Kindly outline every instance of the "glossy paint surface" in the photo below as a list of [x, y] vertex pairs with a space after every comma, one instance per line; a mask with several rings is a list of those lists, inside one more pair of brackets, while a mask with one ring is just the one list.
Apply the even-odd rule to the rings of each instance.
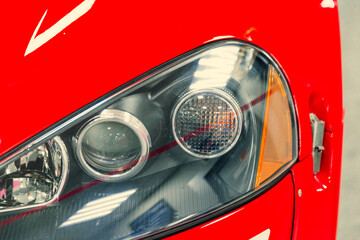
[[6, 37], [2, 38], [1, 50], [2, 54], [0, 77], [1, 94], [0, 151], [1, 155], [20, 143], [81, 107], [124, 83], [164, 62], [214, 39], [235, 38], [249, 41], [261, 47], [277, 59], [289, 79], [300, 118], [301, 160], [311, 152], [308, 116], [310, 97], [324, 98], [326, 102], [327, 129], [335, 129], [341, 124], [342, 114], [339, 36], [337, 8], [323, 8], [320, 0], [301, 2], [280, 0], [276, 2], [262, 1], [253, 2], [245, 1], [231, 1], [226, 4], [205, 4], [201, 1], [185, 1], [175, 7], [166, 1], [142, 2], [96, 1], [90, 10], [32, 53], [24, 56], [29, 42], [41, 18], [47, 13], [38, 31], [40, 35], [84, 1], [65, 1], [57, 2], [42, 1], [17, 3], [13, 2], [2, 3], [1, 14], [2, 31]]
[[195, 228], [188, 230], [167, 238], [172, 240], [183, 239], [234, 239], [245, 240], [250, 239], [258, 235], [268, 229], [270, 230], [270, 239], [291, 239], [294, 199], [293, 183], [292, 180], [291, 175], [287, 175], [283, 180], [279, 182], [276, 186], [258, 198], [246, 205], [230, 213], [201, 225]]
[[[295, 226], [294, 239], [305, 239], [300, 237], [309, 232], [314, 239], [321, 237], [325, 228], [329, 226], [334, 229], [329, 236], [333, 238], [336, 227], [343, 116], [339, 28], [338, 23], [337, 2], [332, 0], [296, 1], [238, 1], [232, 0], [225, 3], [210, 4], [204, 1], [183, 1], [177, 5], [166, 1], [139, 2], [105, 1], [96, 0], [89, 10], [35, 50], [24, 56], [30, 40], [44, 13], [47, 12], [38, 30], [37, 35], [44, 33], [75, 8], [85, 1], [79, 0], [57, 1], [16, 2], [10, 1], [1, 3], [0, 14], [2, 37], [0, 48], [1, 52], [0, 77], [0, 156], [85, 105], [126, 82], [173, 58], [208, 42], [220, 39], [233, 38], [249, 41], [265, 50], [278, 61], [288, 79], [296, 106], [299, 124], [300, 151], [299, 158], [302, 165], [296, 166], [293, 171], [296, 188], [304, 186], [310, 187], [314, 178], [311, 171], [312, 161], [310, 157], [312, 146], [309, 113], [314, 112], [321, 119], [326, 121], [326, 131], [333, 136], [333, 146], [340, 146], [336, 153], [324, 166], [325, 172], [318, 173], [319, 179], [326, 179], [327, 189], [318, 192], [314, 186], [311, 192], [311, 200], [296, 200], [295, 222], [302, 221]], [[317, 224], [322, 230], [314, 233], [307, 218], [298, 213], [306, 210], [313, 199], [317, 203]], [[192, 230], [192, 234], [203, 234], [199, 227]], [[229, 226], [236, 228], [238, 224], [233, 220]], [[270, 199], [267, 206], [271, 206], [277, 202]], [[240, 212], [243, 219], [251, 217]], [[221, 223], [213, 223], [211, 229]], [[258, 203], [260, 198], [251, 203]], [[330, 204], [320, 204], [325, 201]]]
[[[314, 175], [312, 173], [313, 168], [311, 155], [303, 161], [294, 166], [292, 170], [295, 188], [295, 192], [294, 235], [294, 240], [307, 239], [335, 239], [336, 235], [339, 199], [340, 180], [342, 149], [342, 128], [334, 132], [326, 132], [324, 135], [324, 144], [325, 149], [322, 155], [322, 159], [320, 172]], [[301, 197], [297, 194], [300, 189], [302, 193]]]

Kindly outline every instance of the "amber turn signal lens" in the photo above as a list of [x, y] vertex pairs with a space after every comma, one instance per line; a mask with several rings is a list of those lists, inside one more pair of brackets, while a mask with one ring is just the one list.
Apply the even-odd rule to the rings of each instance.
[[258, 187], [261, 183], [272, 175], [282, 167], [283, 165], [292, 160], [292, 149], [293, 145], [292, 140], [292, 129], [290, 107], [289, 107], [287, 95], [279, 75], [273, 66], [270, 65], [268, 77], [269, 75], [268, 89], [266, 95], [266, 103], [264, 121], [258, 168], [255, 187]]

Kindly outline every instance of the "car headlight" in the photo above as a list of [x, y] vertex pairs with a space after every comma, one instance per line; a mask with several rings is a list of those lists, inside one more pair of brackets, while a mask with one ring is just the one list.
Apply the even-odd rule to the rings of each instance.
[[45, 236], [47, 231], [60, 239], [70, 236], [78, 238], [130, 238], [150, 235], [194, 221], [241, 203], [262, 191], [282, 175], [297, 158], [298, 150], [297, 128], [292, 98], [286, 81], [275, 62], [263, 50], [235, 39], [208, 44], [178, 58], [149, 73], [146, 77], [132, 81], [54, 126], [31, 142], [23, 145], [21, 150], [10, 153], [0, 161], [0, 233], [2, 237]]

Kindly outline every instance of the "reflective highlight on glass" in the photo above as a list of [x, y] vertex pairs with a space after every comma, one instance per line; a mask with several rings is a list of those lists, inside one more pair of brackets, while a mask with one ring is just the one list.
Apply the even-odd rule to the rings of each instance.
[[113, 194], [109, 196], [100, 198], [101, 199], [94, 200], [86, 204], [79, 210], [70, 217], [66, 222], [62, 223], [59, 227], [60, 228], [68, 226], [75, 224], [86, 222], [91, 220], [103, 217], [109, 214], [118, 207], [132, 195], [136, 190], [129, 190], [127, 191]]

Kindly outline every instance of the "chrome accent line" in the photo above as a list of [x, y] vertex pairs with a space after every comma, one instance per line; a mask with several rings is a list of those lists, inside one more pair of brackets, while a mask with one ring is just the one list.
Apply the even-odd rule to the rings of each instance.
[[325, 122], [318, 119], [316, 115], [314, 113], [310, 113], [311, 126], [312, 130], [312, 137], [313, 145], [312, 143], [313, 149], [312, 148], [313, 162], [313, 172], [314, 174], [320, 172], [322, 151], [326, 149], [323, 146], [324, 130]]

